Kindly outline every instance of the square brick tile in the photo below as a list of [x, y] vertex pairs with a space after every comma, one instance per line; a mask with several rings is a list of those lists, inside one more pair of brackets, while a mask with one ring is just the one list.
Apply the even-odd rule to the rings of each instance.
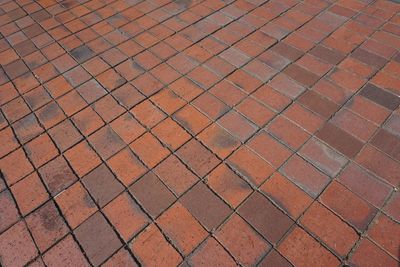
[[188, 264], [198, 266], [205, 265], [222, 266], [220, 265], [229, 266], [237, 266], [234, 260], [224, 249], [215, 239], [210, 237], [197, 249], [194, 252], [188, 261]]
[[187, 255], [191, 252], [207, 237], [207, 233], [204, 229], [195, 219], [185, 207], [181, 203], [177, 202], [164, 213], [159, 217], [157, 221], [163, 231], [176, 245], [183, 255]]
[[61, 155], [46, 164], [39, 169], [39, 172], [43, 180], [51, 195], [55, 196], [62, 191], [74, 183], [78, 179], [69, 166], [66, 161]]
[[89, 143], [93, 146], [95, 151], [105, 160], [107, 159], [123, 148], [125, 146], [125, 142], [113, 131], [111, 127], [105, 126], [93, 134], [88, 138]]
[[105, 122], [109, 122], [113, 120], [124, 112], [124, 108], [120, 105], [119, 105], [115, 99], [110, 96], [112, 95], [107, 95], [94, 103], [92, 106], [93, 108]]
[[19, 146], [17, 142], [17, 140], [12, 131], [10, 127], [8, 127], [0, 131], [0, 138], [2, 141], [0, 148], [0, 157], [3, 157], [10, 152]]
[[49, 266], [56, 266], [62, 264], [66, 264], [85, 267], [90, 265], [81, 251], [78, 245], [74, 240], [74, 238], [70, 235], [69, 235], [58, 243], [45, 253], [43, 257], [43, 261]]
[[79, 177], [83, 177], [85, 175], [101, 163], [100, 159], [86, 141], [83, 141], [73, 147], [64, 154], [67, 160], [71, 165], [73, 169]]
[[242, 179], [231, 170], [225, 164], [221, 164], [215, 169], [207, 176], [207, 185], [214, 191], [231, 206], [235, 208], [241, 203], [251, 194], [252, 190], [250, 186]]
[[150, 102], [150, 101], [146, 100], [139, 104], [134, 107], [131, 111], [135, 118], [143, 124], [148, 128], [150, 129], [152, 128], [161, 121], [165, 118], [165, 114], [164, 114], [154, 105]]
[[192, 106], [191, 105], [187, 105], [174, 114], [174, 119], [184, 128], [192, 134], [197, 134], [210, 124], [210, 120], [204, 115], [199, 111]]
[[103, 262], [123, 245], [121, 243], [116, 234], [111, 227], [107, 222], [101, 213], [97, 212], [81, 225], [77, 228], [76, 228], [74, 232], [79, 243], [82, 247], [85, 252], [91, 263], [95, 265], [99, 265]]
[[312, 203], [313, 199], [303, 191], [290, 181], [279, 173], [275, 173], [272, 177], [265, 182], [260, 188], [264, 193], [282, 209], [288, 213], [293, 219], [297, 219], [308, 207]]
[[153, 171], [162, 181], [175, 195], [179, 196], [182, 194], [194, 184], [198, 181], [198, 178], [181, 162], [179, 160], [175, 155], [171, 155], [159, 164]]
[[230, 208], [209, 189], [206, 185], [202, 183], [198, 183], [184, 195], [180, 198], [180, 202], [188, 209], [188, 211], [204, 225], [206, 229], [211, 230], [217, 228], [227, 217], [231, 212]]
[[238, 213], [256, 229], [269, 241], [275, 245], [289, 229], [293, 223], [291, 219], [276, 207], [266, 198], [259, 193], [255, 192], [238, 208]]
[[294, 152], [292, 152], [287, 148], [276, 140], [266, 132], [262, 131], [247, 142], [247, 145], [268, 162], [275, 168], [279, 168], [290, 156]]
[[284, 240], [278, 247], [278, 251], [285, 257], [290, 260], [293, 264], [298, 265], [305, 266], [309, 266], [317, 264], [330, 265], [334, 266], [339, 265], [339, 260], [312, 237], [299, 227], [296, 227]]
[[130, 143], [140, 136], [146, 131], [144, 127], [129, 113], [126, 113], [116, 119], [110, 124], [112, 129], [119, 135], [126, 144]]
[[175, 201], [175, 197], [161, 181], [151, 172], [150, 172], [145, 175], [138, 181], [132, 185], [129, 189], [132, 194], [138, 201], [142, 206], [153, 218], [157, 217]]
[[233, 136], [225, 130], [220, 126], [216, 124], [212, 124], [203, 131], [198, 135], [199, 140], [203, 143], [214, 153], [222, 159], [224, 159], [229, 156], [232, 152], [240, 146], [240, 142]]
[[147, 169], [138, 159], [132, 152], [129, 148], [125, 148], [116, 154], [107, 161], [108, 165], [115, 174], [117, 176], [118, 180], [122, 182], [126, 186], [128, 186], [137, 180], [141, 176], [146, 173]]
[[52, 201], [49, 201], [31, 214], [26, 218], [27, 225], [32, 234], [35, 241], [38, 247], [42, 252], [46, 250], [67, 234], [69, 230], [63, 219], [60, 215], [56, 207]]
[[116, 198], [103, 208], [106, 217], [110, 220], [111, 224], [115, 227], [123, 239], [127, 241], [145, 227], [149, 220], [146, 215], [135, 202], [127, 193], [123, 193]]
[[115, 265], [124, 266], [136, 267], [138, 266], [134, 259], [130, 254], [127, 249], [121, 248], [118, 252], [114, 254], [111, 258], [106, 261], [102, 266], [108, 267], [117, 266]]
[[244, 265], [254, 265], [261, 260], [261, 259], [270, 248], [271, 246], [254, 231], [242, 218], [237, 215], [233, 215], [218, 231], [216, 234], [216, 237], [238, 262]]
[[287, 145], [293, 149], [297, 149], [305, 143], [310, 136], [308, 133], [292, 122], [283, 116], [278, 116], [268, 125], [267, 130], [270, 134], [274, 136], [279, 140]]
[[154, 266], [164, 265], [164, 264], [173, 266], [178, 265], [182, 260], [182, 258], [178, 252], [174, 248], [165, 238], [156, 225], [152, 224], [153, 225], [148, 226], [144, 231], [140, 233], [138, 237], [134, 239], [130, 245], [131, 249], [141, 263], [145, 265]]
[[6, 190], [0, 193], [0, 211], [3, 215], [0, 221], [0, 231], [1, 233], [18, 221], [19, 217], [20, 217], [18, 213], [17, 207], [10, 192]]
[[44, 131], [42, 127], [39, 124], [37, 120], [34, 115], [35, 114], [31, 114], [27, 116], [16, 122], [12, 125], [14, 129], [16, 135], [19, 141], [23, 144], [31, 140], [39, 135]]
[[23, 150], [21, 148], [9, 154], [5, 157], [0, 160], [0, 167], [2, 175], [8, 185], [12, 185], [33, 171], [33, 166], [29, 161]]
[[82, 140], [82, 136], [71, 122], [71, 121], [67, 119], [49, 130], [48, 132], [56, 144], [57, 147], [63, 152], [77, 143]]
[[131, 148], [138, 157], [150, 168], [154, 167], [171, 153], [164, 147], [162, 145], [151, 133], [146, 133], [135, 141], [130, 145]]
[[15, 198], [18, 206], [22, 214], [25, 215], [29, 213], [38, 207], [46, 201], [49, 197], [44, 186], [36, 172], [31, 174], [11, 187], [11, 191]]
[[192, 139], [177, 151], [177, 156], [198, 176], [202, 177], [219, 164], [220, 160], [213, 154], [209, 151], [199, 142], [194, 139]]
[[256, 154], [246, 147], [242, 146], [229, 157], [227, 161], [228, 165], [229, 165], [238, 172], [253, 185], [258, 186], [262, 184], [273, 172], [273, 167], [268, 163]]
[[23, 266], [35, 258], [38, 254], [36, 247], [27, 229], [25, 224], [21, 221], [10, 228], [5, 232], [0, 235], [0, 242], [1, 248], [0, 255], [2, 259], [2, 265], [7, 266]]
[[76, 228], [79, 225], [94, 213], [95, 213], [97, 209], [93, 201], [85, 189], [80, 182], [77, 182], [60, 194], [55, 197], [56, 202], [60, 208], [61, 212], [72, 229]]
[[81, 179], [81, 180], [89, 192], [89, 193], [95, 200], [97, 204], [101, 207], [105, 206], [109, 202], [113, 199], [120, 193], [125, 189], [122, 184], [118, 182], [118, 181], [111, 172], [104, 164], [103, 164], [93, 170], [88, 174]]

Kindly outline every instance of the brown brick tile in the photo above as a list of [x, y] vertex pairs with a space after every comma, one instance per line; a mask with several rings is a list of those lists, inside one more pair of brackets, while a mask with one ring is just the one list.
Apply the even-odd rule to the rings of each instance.
[[275, 168], [279, 168], [290, 156], [292, 153], [290, 150], [276, 140], [266, 132], [262, 131], [255, 136], [247, 142], [247, 145], [268, 162]]
[[11, 191], [15, 198], [18, 206], [22, 214], [25, 215], [38, 207], [46, 201], [49, 197], [44, 186], [36, 172], [31, 174], [11, 187]]
[[63, 152], [77, 143], [82, 140], [82, 136], [81, 135], [76, 128], [72, 123], [70, 120], [65, 120], [48, 131], [49, 134], [54, 141], [57, 147]]
[[283, 116], [277, 116], [267, 127], [267, 131], [272, 135], [282, 142], [289, 146], [289, 147], [293, 149], [297, 149], [305, 143], [310, 136], [308, 133], [292, 122]]
[[67, 264], [81, 266], [90, 266], [80, 249], [77, 243], [76, 243], [71, 235], [69, 235], [62, 240], [62, 241], [58, 243], [45, 253], [43, 257], [43, 261], [48, 265], [52, 265]]
[[350, 158], [354, 158], [361, 149], [363, 145], [362, 142], [336, 126], [331, 123], [327, 123], [316, 135], [318, 138], [337, 150], [346, 156]]
[[0, 242], [1, 248], [0, 253], [2, 260], [2, 265], [7, 266], [23, 266], [35, 258], [38, 254], [36, 247], [29, 233], [25, 224], [21, 221], [0, 235]]
[[260, 188], [268, 197], [282, 209], [286, 211], [293, 219], [297, 219], [308, 207], [312, 202], [312, 198], [290, 181], [279, 173], [275, 173], [272, 177], [265, 182]]
[[207, 233], [184, 206], [178, 202], [177, 202], [164, 213], [159, 217], [157, 221], [163, 231], [172, 241], [183, 254], [188, 255], [196, 247], [207, 237]]
[[397, 192], [395, 192], [390, 199], [384, 208], [385, 213], [396, 220], [399, 221], [400, 215], [399, 209], [400, 203], [400, 194]]
[[188, 265], [203, 266], [213, 265], [216, 266], [237, 266], [234, 260], [215, 239], [210, 237], [197, 249], [195, 250], [193, 254], [188, 261]]
[[200, 266], [219, 265], [268, 266], [357, 265], [368, 266], [395, 265], [399, 259], [395, 252], [399, 199], [397, 191], [400, 154], [399, 78], [400, 49], [398, 6], [390, 1], [247, 1], [82, 1], [10, 1], [0, 4], [0, 64], [0, 203], [4, 216], [0, 216], [0, 266], [139, 266]]
[[75, 182], [78, 179], [69, 166], [66, 161], [61, 155], [46, 164], [39, 169], [39, 172], [43, 180], [51, 195], [55, 196]]
[[229, 157], [227, 162], [231, 167], [237, 171], [246, 179], [254, 185], [258, 186], [262, 184], [273, 172], [273, 167], [268, 163], [256, 154], [246, 147], [242, 146]]
[[144, 213], [131, 197], [127, 193], [123, 193], [116, 198], [103, 208], [106, 217], [110, 220], [111, 224], [115, 227], [123, 239], [127, 241], [134, 235], [144, 228], [149, 221], [148, 217]]
[[169, 150], [162, 146], [162, 145], [151, 133], [147, 132], [147, 133], [143, 135], [131, 144], [130, 147], [133, 151], [144, 163], [148, 168], [153, 168], [170, 154]]
[[322, 173], [309, 163], [300, 157], [295, 155], [290, 158], [288, 162], [281, 168], [280, 172], [283, 174], [303, 190], [307, 193], [314, 198], [320, 194], [330, 181], [330, 178], [326, 175]]
[[89, 193], [95, 200], [97, 204], [101, 207], [105, 206], [109, 202], [119, 194], [123, 191], [124, 187], [118, 181], [111, 172], [104, 164], [103, 164], [93, 170], [88, 174], [81, 179], [81, 180], [89, 192]]
[[45, 251], [68, 233], [68, 228], [53, 202], [49, 201], [31, 214], [26, 218], [26, 222], [28, 227], [31, 232], [34, 239], [40, 251]]
[[365, 230], [368, 225], [376, 214], [376, 208], [366, 202], [346, 188], [342, 185], [334, 181], [330, 185], [324, 192], [321, 196], [321, 202], [330, 208], [345, 220], [353, 225], [360, 230]]
[[7, 190], [6, 190], [0, 193], [0, 202], [1, 206], [0, 211], [2, 213], [2, 217], [0, 220], [0, 231], [1, 233], [18, 221], [19, 217], [17, 207], [12, 197], [11, 193]]
[[313, 138], [308, 141], [299, 151], [300, 155], [308, 160], [315, 166], [329, 176], [333, 178], [337, 175], [347, 162], [347, 159], [339, 154], [329, 147], [324, 144]]
[[271, 250], [267, 255], [259, 264], [259, 266], [265, 267], [270, 266], [276, 266], [289, 267], [293, 265], [286, 260], [288, 259], [286, 259], [275, 250]]
[[96, 212], [97, 208], [96, 208], [95, 204], [81, 183], [77, 182], [57, 196], [55, 200], [59, 207], [63, 215], [70, 226], [74, 229], [91, 215]]
[[295, 227], [291, 233], [287, 236], [279, 246], [278, 251], [286, 258], [296, 266], [308, 266], [322, 264], [328, 266], [334, 266], [339, 265], [339, 260], [312, 237], [299, 227]]
[[386, 155], [369, 145], [367, 145], [356, 158], [356, 161], [360, 164], [380, 177], [389, 183], [395, 185], [399, 183], [399, 178], [400, 178], [397, 174], [400, 170], [400, 164]]
[[150, 129], [152, 128], [161, 121], [165, 118], [165, 114], [154, 105], [148, 100], [145, 100], [139, 104], [134, 107], [131, 111], [131, 112], [135, 118], [148, 128]]
[[399, 263], [387, 254], [387, 253], [368, 239], [364, 238], [359, 245], [356, 250], [352, 255], [349, 261], [351, 264], [367, 266], [374, 266], [378, 265], [389, 266], [395, 266]]
[[361, 95], [382, 106], [390, 110], [395, 110], [400, 104], [400, 99], [391, 93], [384, 90], [370, 83], [369, 83], [360, 91], [360, 95]]
[[260, 261], [263, 255], [270, 249], [270, 245], [255, 232], [242, 218], [237, 215], [233, 215], [218, 231], [216, 234], [216, 237], [238, 262], [245, 265], [253, 265]]
[[114, 266], [118, 266], [137, 267], [138, 266], [134, 259], [133, 258], [126, 249], [122, 248], [102, 265], [103, 266], [110, 267]]
[[277, 208], [266, 198], [259, 193], [255, 192], [242, 204], [238, 210], [238, 213], [265, 237], [269, 241], [274, 244], [276, 244], [288, 230], [292, 226], [293, 222], [288, 216], [283, 213]]
[[85, 175], [101, 163], [100, 159], [86, 141], [83, 141], [73, 147], [64, 154], [67, 160], [70, 164], [73, 169], [79, 177], [83, 177]]
[[215, 169], [207, 176], [207, 185], [223, 199], [231, 206], [235, 208], [242, 202], [243, 202], [246, 197], [251, 194], [252, 190], [250, 186], [224, 164], [221, 164]]
[[[338, 181], [352, 191], [365, 200], [377, 207], [381, 207], [384, 203], [391, 191], [391, 187], [382, 181], [366, 171], [366, 170], [355, 164], [349, 164], [345, 169], [338, 177]], [[370, 188], [374, 188], [374, 190], [370, 190]]]
[[230, 213], [230, 208], [211, 191], [206, 185], [202, 183], [198, 183], [184, 195], [180, 198], [180, 202], [188, 209], [188, 211], [204, 225], [206, 229], [211, 230], [217, 228], [224, 220]]
[[111, 127], [105, 126], [93, 134], [88, 138], [89, 143], [93, 146], [95, 151], [104, 159], [106, 160], [124, 147], [125, 145], [124, 141], [113, 131]]
[[15, 183], [33, 171], [33, 167], [24, 152], [21, 148], [9, 154], [5, 157], [0, 160], [0, 167], [2, 176], [9, 185], [11, 185]]
[[154, 169], [154, 173], [158, 176], [167, 187], [170, 188], [172, 192], [179, 196], [189, 189], [192, 185], [198, 181], [198, 178], [182, 163], [179, 160], [176, 156], [171, 155], [163, 161]]
[[107, 163], [110, 168], [116, 176], [118, 180], [126, 186], [130, 185], [145, 173], [147, 169], [138, 159], [132, 152], [129, 148], [125, 148], [113, 156], [109, 159], [108, 159]]
[[314, 202], [311, 206], [302, 217], [300, 221], [310, 232], [314, 234], [321, 240], [342, 257], [348, 254], [351, 249], [359, 238], [355, 230], [349, 226], [338, 217], [326, 208], [317, 202]]
[[97, 266], [103, 262], [117, 250], [122, 246], [121, 242], [111, 227], [107, 222], [101, 213], [97, 212], [86, 221], [73, 231], [74, 232], [79, 243], [82, 247], [92, 264]]
[[397, 251], [398, 246], [399, 242], [399, 237], [398, 239], [400, 229], [398, 223], [392, 220], [388, 217], [382, 214], [380, 214], [378, 218], [375, 219], [374, 223], [371, 228], [369, 228], [368, 232], [368, 236], [374, 241], [378, 244], [393, 257], [397, 260], [399, 260], [399, 257]]
[[182, 260], [182, 258], [172, 245], [168, 242], [160, 231], [155, 224], [150, 224], [144, 231], [140, 233], [138, 237], [134, 239], [130, 245], [130, 247], [134, 254], [137, 255], [139, 262], [145, 265], [152, 266], [157, 266], [165, 264], [168, 265], [178, 265]]
[[129, 189], [132, 194], [142, 206], [153, 218], [157, 217], [175, 201], [175, 197], [162, 182], [158, 179], [156, 175], [150, 172], [145, 175], [138, 181], [132, 185]]

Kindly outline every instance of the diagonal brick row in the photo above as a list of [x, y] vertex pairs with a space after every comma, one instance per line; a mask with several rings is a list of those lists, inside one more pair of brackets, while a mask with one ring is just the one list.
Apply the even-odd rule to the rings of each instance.
[[0, 252], [0, 266], [44, 266], [202, 266], [338, 266], [342, 264], [365, 266], [395, 266], [399, 265], [400, 225], [399, 204], [400, 162], [400, 5], [384, 0], [319, 1], [235, 0], [222, 1], [206, 0], [62, 0], [5, 0], [0, 5]]

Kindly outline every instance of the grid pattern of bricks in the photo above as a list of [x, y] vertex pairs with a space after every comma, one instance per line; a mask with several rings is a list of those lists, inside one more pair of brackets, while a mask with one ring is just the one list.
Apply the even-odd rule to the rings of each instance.
[[5, 266], [236, 266], [338, 266], [342, 264], [361, 266], [398, 266], [400, 238], [400, 96], [400, 5], [384, 0], [10, 0], [1, 0], [0, 9], [0, 265]]

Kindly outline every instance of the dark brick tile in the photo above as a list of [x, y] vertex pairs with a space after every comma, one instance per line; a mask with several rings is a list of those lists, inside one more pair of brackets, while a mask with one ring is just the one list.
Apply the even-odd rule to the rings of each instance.
[[391, 110], [395, 110], [400, 104], [400, 98], [395, 95], [376, 86], [372, 84], [368, 83], [360, 92], [360, 96], [361, 95], [378, 104], [386, 108]]
[[330, 123], [328, 123], [315, 135], [320, 139], [346, 156], [350, 158], [354, 158], [361, 149], [364, 144], [359, 140], [337, 127]]
[[238, 208], [238, 213], [256, 229], [270, 242], [276, 244], [283, 236], [289, 229], [293, 223], [291, 219], [276, 207], [266, 198], [259, 193], [255, 192]]
[[170, 192], [166, 186], [151, 172], [149, 172], [138, 181], [132, 185], [129, 189], [132, 194], [149, 214], [154, 218], [158, 217], [161, 213], [171, 205], [175, 199], [174, 195]]
[[101, 207], [105, 206], [109, 202], [113, 199], [120, 193], [124, 190], [123, 186], [114, 176], [111, 171], [103, 164], [91, 171], [91, 172], [81, 179], [83, 183], [88, 190], [90, 195], [94, 198], [97, 204]]
[[101, 213], [97, 212], [91, 217], [76, 229], [74, 232], [79, 243], [82, 247], [92, 264], [98, 266], [103, 262], [122, 246], [121, 242], [111, 227], [107, 222]]
[[196, 218], [204, 225], [207, 230], [212, 230], [218, 227], [226, 218], [231, 212], [230, 208], [211, 191], [204, 183], [199, 183], [195, 186], [188, 192], [180, 198], [180, 202], [187, 208], [192, 215]]

